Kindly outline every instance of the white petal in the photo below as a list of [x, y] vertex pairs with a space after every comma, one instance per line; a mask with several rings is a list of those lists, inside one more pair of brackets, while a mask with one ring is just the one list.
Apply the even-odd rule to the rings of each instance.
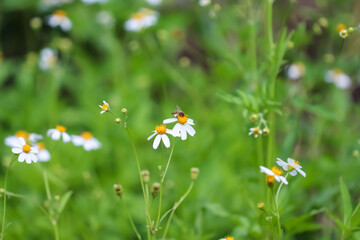
[[25, 159], [26, 153], [21, 153], [18, 157], [18, 161], [21, 162], [23, 162]]
[[187, 121], [187, 123], [191, 125], [195, 125], [192, 119], [188, 118]]
[[158, 148], [161, 138], [161, 136], [159, 133], [155, 138], [153, 144], [153, 148], [156, 149]]
[[180, 131], [181, 137], [182, 140], [186, 140], [187, 138], [187, 134], [186, 129], [182, 128]]
[[84, 142], [82, 137], [81, 136], [73, 135], [72, 134], [71, 138], [74, 145], [77, 146], [83, 145]]
[[[288, 158], [287, 161], [290, 165], [294, 165], [295, 161], [294, 159], [290, 158]], [[279, 159], [279, 158], [278, 157], [278, 159]]]
[[105, 110], [104, 110], [99, 113], [102, 114], [106, 112]]
[[185, 124], [186, 131], [192, 136], [194, 136], [194, 135], [196, 132], [192, 126], [188, 124]]
[[54, 140], [59, 140], [61, 136], [61, 132], [60, 132], [56, 130], [57, 131], [53, 131], [50, 137]]
[[296, 170], [304, 177], [306, 177], [306, 173], [300, 169], [297, 168]]
[[23, 150], [22, 148], [14, 147], [16, 148], [12, 148], [12, 152], [15, 154], [19, 154], [24, 151]]
[[27, 164], [30, 164], [32, 161], [32, 156], [30, 154], [26, 154], [25, 156], [25, 160]]
[[31, 142], [35, 142], [43, 138], [43, 136], [35, 133], [33, 133], [29, 135], [29, 139]]
[[64, 143], [69, 142], [71, 139], [71, 137], [69, 136], [70, 135], [65, 132], [64, 133], [63, 131], [62, 136]]
[[285, 177], [281, 176], [279, 176], [281, 182], [282, 182], [287, 185], [288, 183]]
[[154, 133], [147, 138], [147, 140], [149, 140], [153, 138], [153, 137], [159, 133], [156, 132]]
[[41, 161], [45, 162], [50, 160], [51, 156], [48, 150], [44, 149], [42, 150], [41, 150], [37, 156], [38, 156], [39, 161]]
[[291, 170], [293, 171], [289, 172], [291, 176], [296, 176], [297, 175], [297, 171], [295, 170]]
[[37, 147], [31, 147], [31, 151], [29, 152], [37, 154], [39, 151]]
[[174, 130], [166, 129], [166, 133], [171, 135], [175, 137], [180, 137], [180, 133], [178, 132], [172, 131]]
[[180, 137], [180, 130], [182, 129], [183, 125], [179, 123], [176, 123], [172, 130], [174, 133], [179, 135]]
[[20, 137], [19, 139], [19, 143], [23, 146], [27, 143], [26, 142], [24, 138]]
[[58, 130], [54, 129], [49, 129], [47, 132], [47, 136], [51, 136], [53, 133], [54, 132]]
[[172, 123], [177, 121], [177, 118], [171, 118], [163, 120], [163, 124], [167, 124]]
[[170, 146], [170, 141], [167, 135], [166, 134], [162, 134], [162, 136], [161, 134], [162, 140], [166, 148], [169, 148]]
[[274, 176], [275, 174], [269, 169], [265, 167], [261, 166], [260, 167], [260, 172], [264, 173], [268, 175]]

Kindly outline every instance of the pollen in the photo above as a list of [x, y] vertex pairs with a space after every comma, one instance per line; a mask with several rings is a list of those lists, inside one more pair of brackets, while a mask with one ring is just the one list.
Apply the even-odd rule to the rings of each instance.
[[92, 133], [88, 132], [83, 132], [81, 136], [83, 137], [81, 138], [85, 138], [83, 139], [88, 140], [92, 138], [93, 137]]
[[32, 150], [31, 149], [30, 145], [26, 144], [23, 146], [23, 152], [28, 153]]
[[334, 68], [333, 71], [335, 74], [343, 74], [343, 71], [339, 68]]
[[253, 134], [255, 135], [259, 135], [260, 133], [260, 129], [256, 127], [256, 128], [253, 129]]
[[131, 18], [135, 19], [140, 20], [144, 18], [144, 14], [140, 13], [137, 13], [133, 14]]
[[234, 240], [234, 238], [230, 236], [228, 236], [224, 239], [229, 240]]
[[37, 145], [39, 150], [45, 149], [45, 144], [41, 142], [38, 142]]
[[101, 107], [103, 111], [108, 111], [109, 109], [109, 105], [107, 104], [105, 104]]
[[61, 125], [57, 125], [56, 127], [56, 131], [57, 130], [60, 132], [65, 132], [66, 131], [66, 127], [65, 127]]
[[283, 171], [274, 166], [275, 167], [271, 167], [273, 168], [271, 169], [273, 173], [277, 175], [281, 175], [283, 172]]
[[164, 125], [158, 125], [160, 126], [156, 126], [155, 129], [158, 134], [165, 134], [166, 132], [166, 126]]
[[18, 137], [21, 137], [25, 139], [26, 141], [29, 137], [29, 133], [25, 131], [18, 131], [14, 134]]
[[65, 17], [66, 16], [66, 12], [62, 10], [58, 10], [56, 11], [52, 14], [59, 16]]
[[188, 119], [186, 115], [182, 116], [178, 116], [177, 119], [180, 124], [184, 124], [188, 122], [187, 121]]

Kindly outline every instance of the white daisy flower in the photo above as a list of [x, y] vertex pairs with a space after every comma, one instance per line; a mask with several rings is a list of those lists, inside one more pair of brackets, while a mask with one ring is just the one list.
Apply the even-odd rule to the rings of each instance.
[[272, 169], [271, 170], [265, 167], [261, 166], [260, 167], [260, 172], [264, 173], [269, 176], [273, 176], [274, 177], [276, 181], [281, 182], [285, 183], [283, 184], [288, 184], [288, 183], [285, 177], [280, 175], [284, 172], [282, 171], [276, 167], [272, 167]]
[[161, 4], [162, 2], [162, 0], [146, 0], [148, 4], [150, 4], [152, 6], [157, 6]]
[[40, 56], [38, 66], [39, 64], [40, 69], [45, 70], [47, 70], [53, 68], [56, 64], [58, 60], [57, 52], [54, 50], [49, 48], [45, 48], [40, 51]]
[[83, 146], [86, 151], [95, 150], [100, 148], [101, 147], [101, 143], [95, 138], [93, 137], [92, 133], [88, 132], [84, 132], [80, 135], [82, 136], [72, 135], [72, 142], [77, 146]]
[[27, 161], [25, 162], [29, 164], [32, 162], [37, 162], [38, 160], [37, 156], [35, 154], [39, 153], [38, 152], [38, 149], [34, 147], [31, 147], [26, 143], [24, 138], [18, 138], [18, 141], [16, 145], [12, 148], [12, 152], [19, 155], [18, 157], [18, 161], [21, 162]]
[[325, 77], [325, 81], [330, 83], [334, 83], [338, 88], [342, 89], [346, 89], [350, 87], [351, 85], [351, 80], [349, 76], [344, 73], [341, 69], [337, 68], [333, 69], [326, 72]]
[[65, 143], [70, 141], [71, 139], [71, 137], [66, 132], [66, 127], [65, 127], [61, 125], [57, 125], [55, 129], [49, 129], [47, 132], [47, 136], [49, 136], [54, 140], [59, 140], [62, 136], [63, 142], [65, 142]]
[[286, 162], [279, 158], [277, 158], [277, 164], [281, 167], [286, 171], [287, 171], [293, 176], [297, 175], [297, 172], [301, 174], [302, 176], [306, 177], [306, 173], [300, 169], [303, 167], [299, 164], [299, 162], [293, 159], [289, 158], [287, 160], [287, 162]]
[[156, 136], [154, 141], [153, 144], [153, 148], [156, 149], [157, 149], [159, 145], [161, 140], [162, 140], [166, 148], [169, 148], [170, 146], [170, 141], [166, 133], [171, 135], [175, 137], [179, 135], [171, 130], [167, 129], [165, 125], [159, 125], [161, 126], [156, 126], [155, 129], [154, 133], [146, 139], [148, 140], [152, 139], [155, 135]]
[[29, 141], [32, 143], [34, 143], [39, 140], [43, 138], [42, 135], [41, 135], [34, 133], [29, 133], [25, 131], [21, 130], [15, 133], [15, 135], [6, 137], [5, 140], [5, 145], [6, 145], [10, 147], [14, 147], [18, 142], [18, 138], [22, 137], [25, 141]]
[[262, 130], [260, 128], [256, 127], [254, 128], [250, 128], [249, 136], [250, 135], [252, 135], [253, 134], [256, 139], [258, 136], [258, 135], [262, 134]]
[[35, 146], [37, 147], [39, 151], [37, 155], [39, 161], [42, 162], [46, 162], [50, 160], [51, 156], [49, 152], [45, 147], [44, 143], [40, 142], [37, 142]]
[[211, 4], [211, 0], [199, 0], [199, 5], [203, 7], [206, 6], [210, 5]]
[[64, 31], [68, 31], [71, 30], [72, 26], [72, 24], [71, 20], [67, 17], [66, 12], [61, 10], [56, 10], [48, 19], [48, 24], [52, 27], [54, 28], [58, 26]]
[[101, 3], [105, 3], [109, 1], [107, 0], [81, 0], [83, 3], [88, 4]]
[[164, 119], [163, 124], [165, 124], [172, 123], [177, 121], [177, 122], [172, 130], [174, 133], [180, 136], [182, 140], [186, 140], [187, 138], [187, 133], [193, 137], [196, 132], [192, 126], [190, 125], [195, 125], [192, 119], [188, 118], [188, 116], [182, 112], [175, 114], [175, 118]]
[[291, 80], [296, 80], [302, 77], [305, 73], [305, 67], [303, 63], [299, 62], [295, 62], [287, 67], [286, 72], [287, 77]]
[[110, 110], [110, 107], [108, 103], [104, 100], [103, 101], [103, 105], [99, 105], [99, 107], [103, 110], [99, 113], [102, 114]]
[[158, 14], [157, 12], [150, 9], [140, 9], [140, 10], [132, 15], [130, 19], [125, 22], [124, 26], [125, 30], [133, 32], [137, 32], [142, 30], [142, 29], [150, 27], [156, 24], [158, 20]]

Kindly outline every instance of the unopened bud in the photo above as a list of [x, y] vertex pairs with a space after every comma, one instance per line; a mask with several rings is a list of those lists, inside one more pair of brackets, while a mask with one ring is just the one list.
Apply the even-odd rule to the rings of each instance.
[[274, 176], [270, 175], [266, 175], [266, 180], [267, 184], [270, 188], [273, 187], [273, 184], [275, 180]]
[[116, 118], [115, 121], [115, 122], [119, 124], [120, 122], [121, 124], [121, 119], [120, 118]]
[[42, 21], [41, 18], [37, 17], [35, 17], [31, 19], [30, 22], [30, 27], [35, 30], [36, 30], [40, 29], [42, 25]]
[[350, 33], [354, 32], [354, 28], [353, 27], [349, 27], [348, 30], [349, 34]]
[[271, 222], [272, 221], [272, 217], [271, 216], [267, 216], [269, 217], [266, 217], [266, 221]]
[[144, 170], [141, 172], [142, 178], [144, 183], [148, 183], [150, 178], [150, 174], [148, 170]]
[[54, 198], [56, 201], [60, 200], [60, 196], [59, 195], [55, 195]]
[[191, 178], [192, 180], [196, 180], [198, 178], [199, 172], [199, 168], [192, 167], [190, 173], [191, 171]]
[[155, 198], [159, 192], [160, 188], [160, 183], [156, 182], [155, 183], [154, 182], [152, 186], [152, 190], [151, 192], [153, 197]]
[[259, 202], [257, 206], [259, 210], [263, 211], [265, 207], [265, 204], [262, 202], [260, 202], [260, 204]]
[[254, 122], [258, 120], [258, 115], [256, 114], [251, 114], [250, 119], [253, 123]]
[[125, 115], [127, 114], [127, 109], [126, 108], [122, 108], [121, 112]]
[[269, 128], [264, 128], [263, 131], [263, 133], [265, 136], [269, 134], [270, 132]]
[[118, 195], [120, 198], [122, 195], [123, 189], [121, 184], [114, 184], [114, 188], [116, 195]]

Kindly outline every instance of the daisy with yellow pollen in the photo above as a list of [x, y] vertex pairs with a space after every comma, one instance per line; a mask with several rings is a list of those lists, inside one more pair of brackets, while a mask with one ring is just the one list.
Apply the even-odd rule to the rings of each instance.
[[221, 240], [234, 240], [234, 237], [230, 236], [226, 236], [225, 238], [218, 239]]
[[56, 10], [48, 19], [48, 24], [52, 27], [54, 28], [58, 26], [64, 31], [69, 31], [72, 27], [72, 23], [70, 19], [67, 16], [66, 12], [61, 10]]
[[37, 155], [39, 161], [42, 162], [46, 162], [50, 160], [51, 156], [49, 152], [45, 147], [45, 144], [41, 142], [37, 142], [35, 146], [37, 147], [39, 151]]
[[334, 83], [335, 85], [336, 86], [341, 89], [348, 89], [351, 85], [351, 78], [346, 74], [339, 68], [335, 68], [331, 70], [328, 70], [325, 75], [325, 81], [330, 83]]
[[38, 150], [36, 147], [32, 147], [26, 143], [24, 138], [18, 138], [18, 141], [16, 145], [12, 148], [12, 152], [19, 155], [18, 157], [18, 161], [21, 162], [27, 161], [25, 162], [29, 164], [32, 162], [37, 162], [38, 160], [37, 156], [35, 154], [39, 153], [38, 152]]
[[255, 138], [259, 137], [258, 136], [258, 135], [262, 134], [262, 130], [258, 127], [254, 127], [256, 128], [250, 128], [249, 136], [250, 135], [254, 135]]
[[299, 162], [291, 158], [288, 158], [286, 162], [279, 158], [277, 158], [277, 164], [284, 169], [284, 170], [289, 172], [289, 174], [293, 176], [297, 175], [297, 173], [301, 174], [304, 177], [306, 177], [306, 173], [300, 169], [303, 167], [299, 164]]
[[15, 135], [6, 137], [5, 140], [5, 145], [9, 146], [10, 147], [14, 147], [16, 144], [17, 146], [18, 138], [22, 137], [26, 142], [31, 141], [29, 142], [33, 143], [43, 138], [41, 135], [34, 133], [29, 133], [26, 131], [20, 130], [15, 133]]
[[162, 140], [166, 148], [169, 148], [170, 146], [170, 142], [169, 137], [165, 134], [169, 134], [175, 137], [178, 136], [174, 131], [167, 129], [165, 125], [160, 125], [155, 127], [155, 130], [153, 134], [146, 139], [149, 140], [155, 137], [153, 144], [153, 148], [156, 149], [157, 149], [159, 145], [161, 140]]
[[72, 142], [77, 146], [83, 146], [86, 151], [89, 151], [98, 149], [101, 147], [101, 143], [94, 137], [93, 138], [93, 134], [89, 132], [83, 132], [80, 136], [74, 135], [72, 135]]
[[145, 28], [151, 27], [152, 26], [156, 24], [158, 20], [158, 14], [157, 12], [150, 9], [146, 9], [145, 8], [141, 9], [132, 15], [130, 19], [125, 22], [124, 26], [125, 30], [133, 32], [138, 32]]
[[285, 177], [280, 175], [284, 172], [283, 171], [274, 166], [271, 170], [265, 167], [261, 166], [260, 167], [260, 172], [265, 173], [267, 176], [267, 180], [273, 177], [276, 181], [281, 182], [285, 184], [289, 184], [288, 183]]
[[102, 114], [110, 110], [110, 107], [108, 103], [104, 100], [103, 101], [103, 105], [99, 105], [99, 107], [103, 110], [99, 113]]
[[65, 127], [61, 125], [57, 125], [55, 129], [49, 129], [47, 132], [47, 136], [49, 136], [54, 140], [59, 140], [62, 136], [63, 142], [65, 142], [65, 143], [70, 141], [71, 139], [71, 137], [66, 132], [66, 127]]
[[196, 132], [192, 126], [190, 125], [195, 125], [192, 119], [188, 118], [188, 115], [185, 114], [178, 108], [179, 109], [173, 112], [176, 118], [172, 118], [166, 119], [163, 121], [163, 124], [167, 124], [175, 122], [177, 122], [172, 130], [176, 135], [180, 135], [182, 140], [186, 140], [187, 138], [187, 133], [192, 136], [194, 136]]

